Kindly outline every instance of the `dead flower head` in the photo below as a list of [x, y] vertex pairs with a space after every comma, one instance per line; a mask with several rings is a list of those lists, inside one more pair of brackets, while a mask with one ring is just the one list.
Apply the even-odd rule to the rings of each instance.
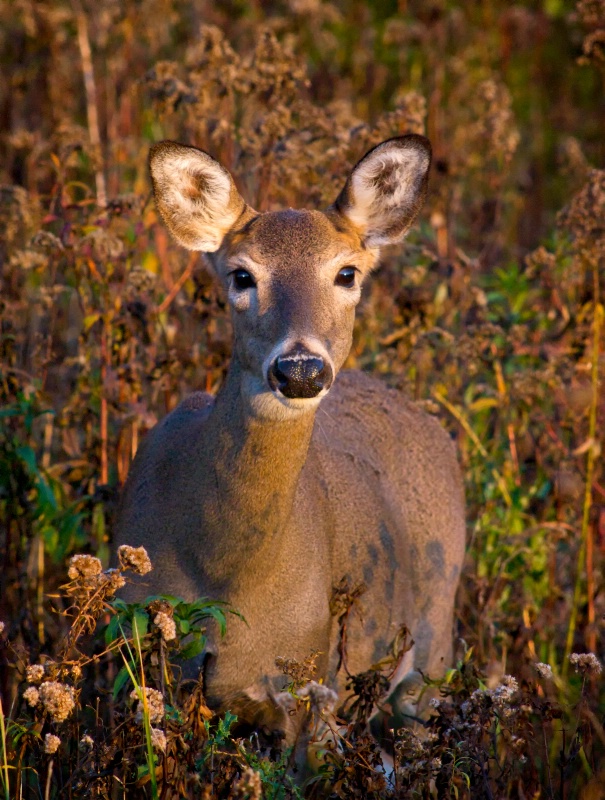
[[514, 695], [518, 690], [518, 683], [516, 679], [509, 675], [504, 675], [500, 683], [494, 690], [487, 690], [495, 706], [503, 707], [510, 704]]
[[176, 625], [173, 618], [165, 612], [159, 611], [154, 618], [154, 624], [160, 629], [163, 640], [167, 642], [176, 639]]
[[42, 680], [44, 678], [45, 672], [44, 666], [40, 664], [36, 664], [27, 666], [26, 671], [26, 680], [31, 684], [39, 684]]
[[[164, 704], [164, 700], [160, 691], [145, 686], [144, 692], [145, 692], [150, 723], [158, 723], [163, 720], [165, 711]], [[130, 695], [130, 698], [137, 701], [136, 714], [136, 721], [140, 723], [143, 721], [143, 704], [139, 698], [138, 690], [133, 690]]]
[[49, 733], [47, 733], [44, 740], [44, 749], [45, 753], [50, 754], [54, 754], [58, 749], [61, 743], [61, 739], [57, 736]]
[[38, 689], [34, 686], [30, 686], [24, 691], [23, 696], [24, 700], [32, 707], [34, 707], [39, 703], [40, 699], [39, 693]]
[[103, 588], [107, 595], [112, 595], [126, 584], [126, 581], [119, 570], [115, 569], [107, 569], [100, 578], [100, 583], [102, 584]]
[[318, 651], [314, 651], [301, 662], [293, 658], [288, 658], [280, 656], [275, 659], [275, 664], [284, 674], [290, 678], [295, 687], [301, 687], [313, 679], [317, 669], [316, 660], [321, 653]]
[[540, 662], [535, 664], [534, 663], [534, 668], [540, 677], [545, 680], [553, 680], [553, 673], [552, 669], [550, 665], [545, 663]]
[[140, 575], [146, 574], [152, 570], [152, 565], [146, 550], [143, 546], [136, 548], [127, 545], [123, 545], [118, 548], [118, 555], [121, 568], [125, 570], [129, 569]]
[[166, 751], [167, 742], [165, 733], [160, 729], [151, 727], [151, 742], [153, 749], [158, 750], [162, 752]]
[[75, 707], [75, 693], [73, 688], [66, 684], [55, 681], [49, 681], [42, 684], [39, 689], [39, 697], [45, 709], [51, 716], [53, 722], [58, 723], [65, 721]]
[[250, 767], [246, 767], [241, 776], [234, 785], [232, 797], [237, 798], [248, 798], [248, 800], [260, 800], [262, 796], [262, 783], [260, 774]]
[[314, 713], [319, 714], [323, 711], [332, 712], [338, 699], [336, 692], [326, 686], [315, 681], [311, 681], [297, 692], [299, 697], [309, 701], [311, 709]]
[[100, 560], [94, 556], [82, 554], [76, 554], [70, 559], [68, 573], [68, 577], [74, 581], [87, 581], [101, 573], [102, 569], [102, 565]]
[[576, 672], [586, 676], [593, 676], [600, 675], [602, 671], [602, 665], [596, 656], [592, 653], [586, 653], [582, 654], [574, 653], [569, 656], [570, 662]]

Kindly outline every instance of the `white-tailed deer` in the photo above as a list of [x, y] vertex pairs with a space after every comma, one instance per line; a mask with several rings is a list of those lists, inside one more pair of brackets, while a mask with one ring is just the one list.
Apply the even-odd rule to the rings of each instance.
[[454, 446], [437, 421], [376, 380], [354, 370], [338, 375], [351, 346], [354, 317], [363, 282], [377, 262], [380, 246], [402, 241], [425, 197], [431, 150], [426, 138], [412, 134], [380, 143], [356, 165], [335, 203], [326, 210], [253, 211], [241, 198], [229, 173], [204, 151], [166, 141], [151, 148], [150, 165], [157, 205], [173, 236], [185, 247], [207, 253], [231, 305], [234, 335], [233, 354], [227, 377], [216, 398], [198, 393], [183, 402], [146, 437], [131, 468], [119, 516], [117, 543], [146, 546], [155, 568], [145, 586], [134, 589], [137, 594], [172, 593], [190, 600], [203, 595], [228, 601], [247, 621], [230, 618], [226, 638], [211, 641], [203, 663], [207, 701], [217, 709], [229, 709], [253, 725], [279, 720], [274, 698], [285, 682], [274, 661], [278, 655], [301, 659], [320, 650], [319, 674], [342, 695], [345, 674], [337, 672], [339, 627], [329, 608], [333, 589], [346, 575], [352, 585], [365, 583], [361, 614], [348, 620], [346, 665], [349, 673], [361, 672], [383, 657], [401, 626], [406, 624], [416, 644], [397, 669], [392, 685], [396, 714], [415, 713], [418, 671], [441, 674], [451, 658], [453, 609], [465, 544], [464, 500]]

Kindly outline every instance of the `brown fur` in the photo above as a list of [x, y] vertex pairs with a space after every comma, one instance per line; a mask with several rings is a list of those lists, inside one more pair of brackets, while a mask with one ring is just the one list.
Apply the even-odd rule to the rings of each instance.
[[[167, 207], [163, 188], [173, 170], [198, 151], [168, 142], [156, 147], [151, 162], [158, 204], [173, 233], [185, 245], [200, 237], [218, 241], [212, 260], [232, 302], [235, 343], [231, 367], [216, 400], [202, 394], [185, 401], [150, 433], [137, 454], [123, 497], [116, 541], [146, 547], [156, 567], [147, 586], [133, 591], [138, 596], [154, 592], [174, 593], [190, 600], [204, 595], [227, 600], [245, 616], [247, 624], [231, 618], [226, 638], [210, 643], [217, 656], [206, 673], [208, 700], [218, 708], [229, 708], [250, 722], [276, 725], [273, 698], [285, 681], [274, 664], [277, 655], [303, 659], [313, 650], [321, 650], [320, 671], [330, 685], [343, 691], [343, 673], [337, 674], [338, 622], [329, 614], [332, 591], [344, 576], [368, 587], [362, 598], [363, 615], [350, 618], [346, 667], [352, 672], [364, 670], [383, 657], [402, 624], [407, 625], [417, 643], [396, 676], [393, 686], [422, 670], [434, 675], [442, 672], [451, 658], [453, 604], [464, 551], [465, 533], [463, 493], [453, 445], [437, 422], [374, 379], [357, 372], [343, 372], [323, 399], [284, 401], [268, 389], [263, 371], [271, 354], [293, 342], [304, 342], [329, 359], [336, 375], [349, 351], [359, 287], [343, 289], [334, 284], [341, 267], [356, 266], [360, 282], [373, 268], [378, 252], [372, 241], [400, 238], [415, 216], [425, 190], [430, 150], [422, 137], [404, 137], [382, 145], [361, 162], [366, 175], [379, 174], [379, 180], [362, 186], [363, 202], [356, 207], [351, 177], [336, 204], [325, 212], [289, 210], [258, 215], [231, 193], [224, 214], [233, 227], [225, 234], [208, 231], [221, 212], [201, 183], [195, 219], [188, 222], [191, 197]], [[254, 273], [256, 288], [237, 292], [228, 274], [238, 266]], [[397, 180], [410, 189], [401, 213], [389, 206]], [[413, 713], [417, 692], [405, 700]], [[202, 153], [202, 169], [213, 165]], [[162, 174], [158, 179], [155, 160], [160, 158]], [[409, 166], [404, 158], [414, 149]]]

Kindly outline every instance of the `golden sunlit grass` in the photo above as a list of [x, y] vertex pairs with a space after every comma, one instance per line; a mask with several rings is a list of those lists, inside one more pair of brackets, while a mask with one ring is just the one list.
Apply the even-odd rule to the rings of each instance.
[[[117, 599], [126, 568], [147, 568], [141, 554], [125, 553], [118, 570], [107, 570], [114, 504], [144, 433], [191, 390], [217, 391], [230, 356], [230, 333], [225, 304], [202, 258], [181, 252], [170, 241], [150, 201], [146, 162], [150, 142], [167, 137], [206, 148], [233, 173], [246, 200], [261, 210], [284, 206], [323, 207], [335, 198], [352, 164], [375, 142], [409, 131], [429, 134], [435, 155], [428, 206], [404, 248], [390, 250], [365, 290], [348, 365], [364, 368], [411, 395], [445, 425], [457, 441], [467, 492], [470, 545], [457, 607], [456, 666], [433, 692], [432, 718], [422, 738], [407, 730], [393, 732], [393, 783], [378, 769], [380, 753], [368, 729], [368, 713], [387, 685], [388, 666], [351, 679], [353, 693], [343, 710], [334, 709], [310, 667], [280, 654], [295, 713], [309, 715], [316, 773], [304, 790], [310, 797], [332, 792], [343, 798], [594, 798], [605, 778], [603, 656], [605, 504], [602, 463], [604, 399], [605, 180], [603, 142], [603, 0], [511, 4], [318, 2], [307, 0], [262, 3], [150, 0], [133, 3], [0, 1], [0, 98], [7, 123], [0, 137], [0, 591], [1, 790], [6, 798], [297, 797], [291, 755], [260, 736], [240, 737], [232, 715], [214, 719], [198, 684], [182, 681], [182, 667], [203, 648], [205, 619], [227, 624], [230, 611], [215, 598], [187, 604], [170, 597], [132, 606]], [[164, 710], [156, 723], [150, 705], [161, 696]]]

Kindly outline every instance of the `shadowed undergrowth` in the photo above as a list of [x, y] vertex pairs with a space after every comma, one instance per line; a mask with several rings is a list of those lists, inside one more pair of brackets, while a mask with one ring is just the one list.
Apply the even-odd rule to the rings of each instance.
[[[4, 753], [0, 774], [7, 797], [291, 797], [298, 792], [288, 777], [293, 759], [273, 742], [239, 736], [234, 719], [212, 719], [198, 688], [181, 684], [179, 667], [202, 646], [204, 619], [230, 616], [218, 603], [180, 604], [173, 598], [134, 608], [114, 602], [123, 572], [105, 573], [116, 495], [144, 433], [191, 390], [218, 388], [231, 352], [226, 308], [202, 257], [181, 252], [170, 241], [151, 204], [145, 157], [152, 140], [171, 138], [206, 148], [232, 171], [245, 198], [260, 211], [283, 206], [324, 206], [335, 198], [350, 167], [372, 144], [407, 131], [428, 133], [435, 155], [428, 205], [405, 247], [389, 251], [364, 292], [350, 362], [405, 390], [441, 420], [457, 441], [466, 481], [469, 528], [468, 556], [457, 608], [457, 666], [440, 687], [425, 737], [394, 731], [395, 783], [374, 770], [379, 754], [367, 730], [369, 710], [385, 685], [380, 669], [358, 681], [346, 715], [334, 722], [330, 696], [284, 676], [298, 714], [306, 714], [315, 733], [318, 774], [305, 791], [321, 797], [324, 771], [335, 797], [599, 797], [605, 780], [604, 690], [597, 663], [571, 654], [603, 654], [605, 501], [602, 466], [605, 209], [603, 82], [605, 11], [602, 1], [470, 4], [270, 2], [227, 2], [31, 3], [0, 2], [0, 103], [7, 123], [0, 136], [0, 606]], [[83, 552], [93, 560], [67, 562]]]

